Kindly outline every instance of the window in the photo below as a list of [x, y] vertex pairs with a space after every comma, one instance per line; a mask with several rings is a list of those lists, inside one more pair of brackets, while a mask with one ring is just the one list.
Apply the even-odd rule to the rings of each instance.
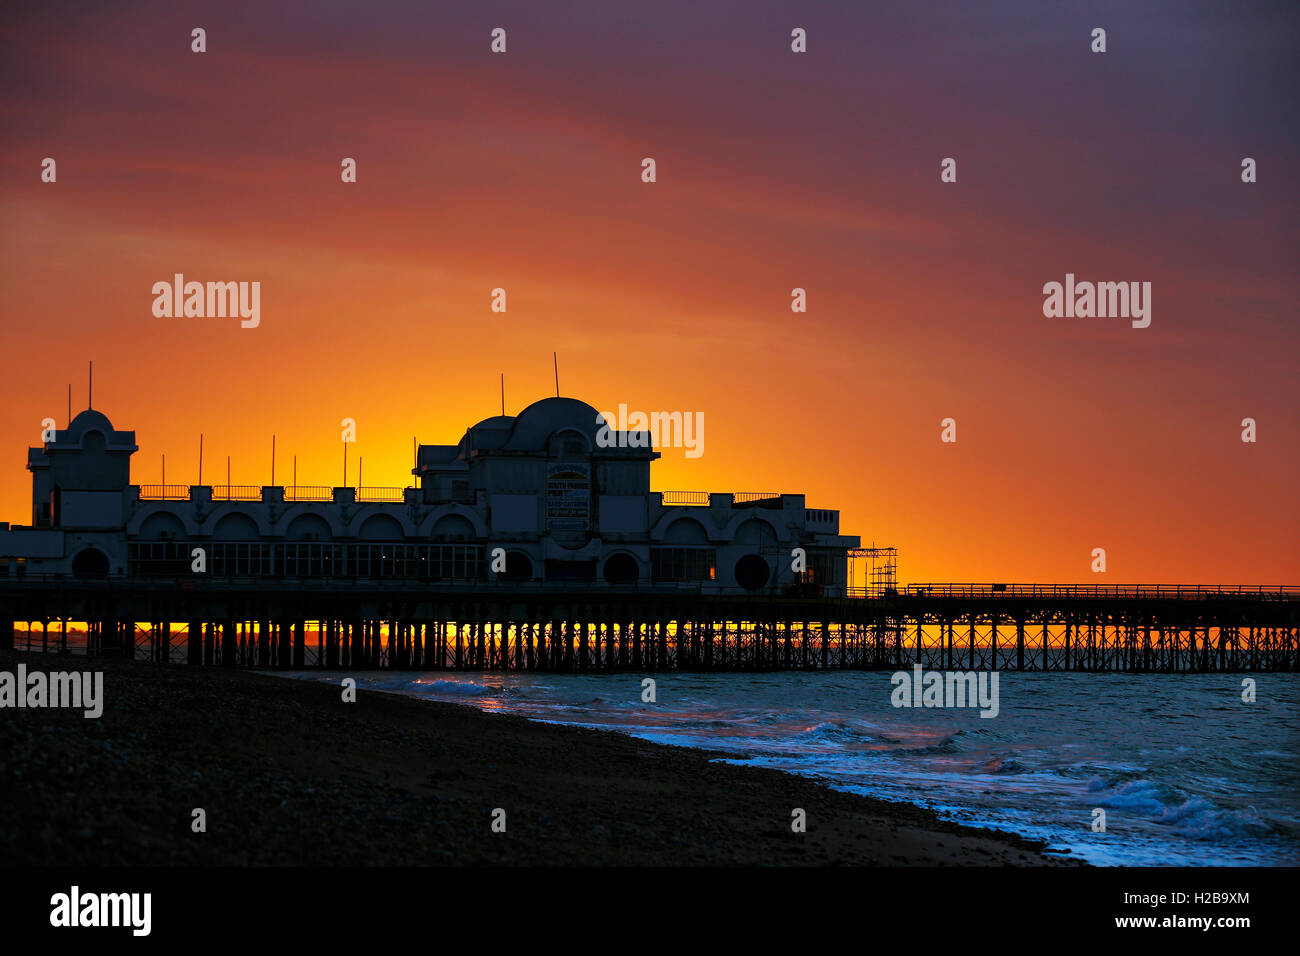
[[133, 542], [128, 545], [128, 562], [133, 574], [142, 575], [155, 575], [176, 576], [191, 573], [190, 548], [187, 543], [173, 540], [165, 541]]
[[655, 581], [691, 581], [714, 580], [716, 573], [716, 553], [714, 548], [672, 547], [668, 548], [651, 548], [650, 553], [652, 576]]

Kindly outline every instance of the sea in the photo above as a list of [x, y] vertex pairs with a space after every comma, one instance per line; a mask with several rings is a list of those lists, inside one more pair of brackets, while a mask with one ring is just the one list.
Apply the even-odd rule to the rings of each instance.
[[[1218, 866], [1297, 865], [1300, 856], [1300, 674], [1131, 675], [1099, 673], [1000, 673], [997, 716], [981, 717], [979, 707], [900, 707], [890, 671], [722, 673], [654, 673], [652, 702], [642, 674], [449, 673], [358, 673], [358, 687], [462, 704], [543, 722], [614, 731], [661, 744], [705, 749], [724, 762], [775, 769], [815, 779], [841, 790], [921, 805], [964, 825], [1010, 831], [1046, 841], [1051, 851], [1113, 866]], [[1254, 681], [1254, 701], [1245, 700], [1245, 680]], [[320, 672], [293, 675], [321, 681]]]

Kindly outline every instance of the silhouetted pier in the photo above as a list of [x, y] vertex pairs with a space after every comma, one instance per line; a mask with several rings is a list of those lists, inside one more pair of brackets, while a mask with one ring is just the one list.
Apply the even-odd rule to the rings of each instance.
[[611, 670], [897, 669], [919, 663], [926, 668], [1146, 672], [1297, 670], [1300, 587], [1128, 586], [929, 584], [836, 597], [795, 594], [726, 595], [676, 588], [621, 590], [495, 584], [483, 587], [376, 581], [277, 581], [249, 578], [87, 580], [32, 577], [0, 580], [0, 646], [55, 652], [124, 655], [159, 662], [286, 669], [327, 668], [596, 671]]

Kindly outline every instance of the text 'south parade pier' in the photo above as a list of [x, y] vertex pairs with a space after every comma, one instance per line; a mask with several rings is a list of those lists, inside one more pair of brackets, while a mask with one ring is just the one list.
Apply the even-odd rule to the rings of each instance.
[[859, 537], [839, 534], [839, 512], [807, 506], [802, 494], [650, 492], [650, 465], [657, 456], [646, 432], [613, 431], [596, 408], [558, 396], [472, 426], [457, 445], [417, 447], [412, 488], [131, 485], [128, 478], [135, 433], [115, 430], [103, 414], [87, 409], [27, 455], [33, 478], [32, 525], [0, 528], [0, 648], [116, 654], [221, 666], [505, 670], [876, 668], [1079, 670], [1146, 672], [1296, 670], [1300, 588], [953, 584], [897, 587], [894, 549], [860, 547]]

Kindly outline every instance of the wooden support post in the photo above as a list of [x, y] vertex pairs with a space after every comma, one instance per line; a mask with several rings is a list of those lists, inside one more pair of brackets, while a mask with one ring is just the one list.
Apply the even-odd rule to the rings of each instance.
[[106, 639], [103, 649], [103, 653], [116, 656], [124, 655], [125, 635], [125, 629], [122, 622], [116, 618], [104, 620]]

